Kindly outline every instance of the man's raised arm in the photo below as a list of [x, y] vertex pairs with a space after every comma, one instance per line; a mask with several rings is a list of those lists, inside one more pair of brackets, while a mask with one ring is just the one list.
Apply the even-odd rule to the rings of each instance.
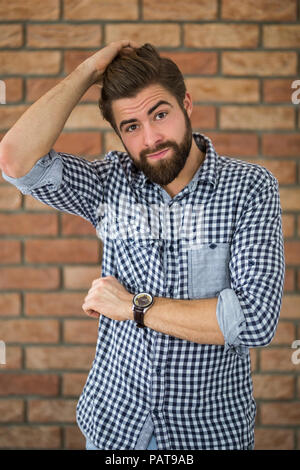
[[21, 177], [28, 173], [34, 165], [40, 158], [48, 153], [55, 143], [72, 111], [88, 88], [99, 81], [106, 67], [123, 47], [136, 47], [135, 43], [127, 40], [123, 40], [110, 44], [91, 56], [83, 62], [70, 74], [28, 108], [25, 112], [5, 135], [0, 144], [0, 166], [3, 172], [10, 177], [17, 178]]

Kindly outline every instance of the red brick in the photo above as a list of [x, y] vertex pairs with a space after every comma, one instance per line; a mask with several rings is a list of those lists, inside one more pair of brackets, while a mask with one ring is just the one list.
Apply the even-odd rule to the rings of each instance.
[[62, 394], [66, 396], [74, 396], [78, 397], [81, 393], [87, 379], [87, 375], [85, 372], [84, 374], [80, 373], [66, 373], [64, 374], [63, 375], [63, 385]]
[[42, 268], [20, 267], [8, 267], [4, 268], [0, 268], [0, 289], [54, 289], [58, 288], [59, 282], [59, 273], [57, 268]]
[[300, 425], [300, 403], [298, 402], [279, 403], [273, 402], [275, 403], [262, 403], [260, 406], [261, 423], [267, 425]]
[[297, 0], [291, 0], [284, 2], [280, 0], [245, 0], [237, 7], [236, 0], [222, 0], [222, 18], [225, 19], [237, 20], [272, 21], [295, 21], [297, 13]]
[[22, 342], [23, 343], [50, 343], [57, 342], [59, 338], [59, 323], [55, 320], [43, 320], [16, 319], [12, 320], [1, 320], [1, 336], [6, 343]]
[[80, 130], [84, 129], [89, 130], [95, 129], [94, 130], [99, 132], [99, 129], [111, 129], [110, 124], [102, 118], [99, 108], [96, 104], [80, 104], [74, 108], [66, 122], [64, 129], [69, 131], [70, 130]]
[[203, 75], [211, 75], [217, 73], [218, 62], [218, 58], [216, 52], [205, 52], [201, 51], [191, 52], [183, 52], [179, 51], [173, 52], [165, 51], [160, 51], [160, 55], [163, 57], [167, 57], [174, 61], [184, 75], [192, 74]]
[[285, 259], [287, 264], [290, 265], [295, 265], [300, 264], [300, 241], [285, 241]]
[[54, 208], [53, 208], [46, 204], [41, 202], [29, 195], [25, 195], [24, 198], [24, 208], [29, 211], [49, 212], [57, 213], [57, 215], [59, 211]]
[[280, 195], [281, 205], [283, 210], [300, 210], [300, 188], [296, 187], [297, 188], [285, 188], [281, 187], [280, 190]]
[[21, 242], [12, 240], [0, 240], [0, 263], [5, 263], [3, 264], [9, 263], [11, 264], [20, 263], [21, 259]]
[[273, 345], [280, 345], [278, 344], [290, 346], [293, 341], [294, 341], [296, 332], [294, 323], [285, 321], [279, 321], [278, 327], [277, 328], [276, 333], [272, 342]]
[[75, 450], [81, 450], [85, 449], [86, 440], [81, 431], [79, 430], [78, 426], [68, 426], [66, 427], [65, 428], [65, 447], [66, 449]]
[[282, 216], [282, 222], [283, 232], [284, 238], [289, 238], [294, 236], [295, 230], [295, 220], [294, 215], [290, 215], [284, 214]]
[[82, 309], [82, 305], [85, 297], [84, 293], [54, 292], [52, 293], [27, 293], [25, 296], [25, 311], [28, 316], [65, 316], [67, 317], [72, 316], [84, 316], [84, 313]]
[[[75, 68], [89, 57], [95, 53], [94, 49], [89, 51], [83, 50], [78, 50], [74, 49], [76, 50], [68, 50], [64, 51], [64, 70], [65, 74], [70, 74]], [[97, 88], [96, 84], [94, 87]]]
[[5, 20], [52, 20], [59, 19], [59, 0], [49, 0], [46, 2], [42, 2], [39, 0], [15, 0], [12, 2], [8, 2], [4, 0], [0, 0], [0, 17], [2, 21]]
[[44, 25], [27, 25], [27, 43], [29, 47], [40, 48], [79, 47], [79, 48], [94, 47], [100, 47], [102, 39], [101, 34], [101, 29], [100, 25], [89, 25], [85, 24], [83, 28], [82, 25], [66, 24], [48, 24], [46, 29]]
[[1, 449], [9, 449], [13, 450], [18, 449], [59, 449], [61, 444], [61, 432], [59, 427], [55, 426], [43, 426], [21, 425], [16, 426], [10, 425], [8, 426], [0, 426], [0, 435]]
[[56, 214], [32, 214], [28, 213], [6, 214], [1, 213], [0, 216], [0, 234], [3, 235], [56, 235], [58, 230], [57, 218]]
[[200, 129], [201, 131], [204, 129], [213, 129], [217, 126], [216, 113], [216, 108], [213, 106], [208, 106], [194, 105], [191, 117], [191, 121], [193, 129]]
[[262, 151], [265, 156], [269, 156], [278, 157], [276, 156], [285, 157], [295, 157], [300, 156], [300, 134], [276, 134], [272, 133], [270, 134], [266, 134], [262, 136]]
[[292, 184], [296, 183], [297, 175], [296, 176], [297, 167], [296, 162], [292, 161], [280, 160], [271, 160], [266, 159], [262, 160], [253, 160], [250, 162], [258, 164], [268, 169], [278, 180], [279, 184]]
[[293, 398], [295, 391], [295, 378], [291, 375], [252, 374], [254, 394], [255, 399], [266, 399], [279, 400]]
[[86, 320], [65, 320], [64, 325], [64, 334], [63, 338], [65, 343], [82, 344], [95, 344], [96, 347], [98, 328], [98, 322], [92, 321], [95, 320], [90, 318]]
[[62, 235], [95, 235], [96, 231], [93, 225], [88, 221], [76, 215], [68, 214], [61, 214], [62, 228]]
[[62, 400], [64, 399], [42, 400], [34, 399], [29, 401], [28, 406], [28, 417], [29, 421], [34, 422], [48, 423], [55, 422], [64, 422], [68, 423], [76, 421], [76, 410], [77, 400]]
[[39, 99], [43, 95], [62, 81], [62, 77], [56, 78], [50, 78], [27, 78], [26, 83], [26, 101], [30, 103], [35, 101]]
[[299, 308], [300, 302], [300, 295], [295, 294], [293, 295], [284, 295], [282, 301], [282, 305], [281, 312], [280, 314], [281, 318], [300, 319], [300, 312]]
[[129, 20], [138, 20], [138, 0], [126, 0], [126, 3], [122, 0], [99, 0], [96, 2], [92, 0], [64, 0], [64, 18], [68, 19], [81, 21], [86, 20]]
[[0, 296], [0, 316], [16, 316], [20, 314], [21, 308], [21, 302], [20, 295], [16, 293], [1, 293]]
[[60, 152], [64, 152], [85, 157], [89, 160], [95, 159], [95, 157], [100, 157], [102, 150], [102, 137], [101, 133], [97, 132], [71, 132], [69, 133], [62, 133], [59, 137], [55, 143], [53, 147], [56, 151]]
[[[3, 423], [9, 423], [20, 422], [23, 420], [24, 414], [24, 405], [23, 400], [19, 399], [1, 399], [0, 402], [0, 422]], [[0, 429], [2, 429], [1, 426]], [[1, 439], [0, 442], [2, 442]]]
[[284, 292], [291, 292], [295, 290], [295, 269], [290, 268], [286, 267], [284, 285]]
[[121, 23], [117, 24], [106, 24], [106, 44], [126, 38], [136, 41], [139, 44], [149, 42], [158, 47], [178, 47], [181, 41], [180, 36], [180, 28], [179, 24], [165, 23], [144, 23], [130, 24]]
[[244, 130], [249, 129], [256, 130], [293, 129], [295, 125], [295, 116], [294, 109], [283, 106], [233, 106], [223, 106], [220, 111], [220, 125], [221, 129], [239, 129]]
[[259, 89], [257, 80], [222, 78], [203, 78], [194, 77], [186, 79], [186, 85], [194, 101], [207, 102], [223, 102], [254, 103], [259, 101]]
[[267, 103], [291, 103], [291, 99], [292, 91], [291, 85], [294, 81], [291, 79], [265, 79], [263, 85], [263, 100]]
[[28, 369], [57, 370], [90, 370], [91, 365], [95, 355], [95, 346], [67, 346], [51, 347], [44, 346], [28, 347], [26, 348], [26, 366]]
[[20, 347], [6, 345], [6, 364], [0, 364], [0, 371], [17, 370], [21, 369], [22, 365], [22, 351]]
[[0, 374], [0, 395], [39, 395], [46, 396], [57, 395], [59, 390], [59, 380], [58, 376], [54, 375], [25, 373], [21, 373], [15, 374], [10, 373], [8, 374]]
[[64, 287], [67, 289], [89, 289], [91, 286], [93, 280], [97, 278], [101, 277], [101, 270], [100, 266], [92, 267], [81, 266], [77, 267], [76, 265], [71, 267], [65, 267], [63, 270]]
[[[6, 24], [3, 25], [0, 25], [0, 47], [3, 48], [10, 48], [21, 47], [23, 44], [23, 36], [22, 29], [21, 25], [15, 24], [10, 24], [12, 25]], [[0, 6], [1, 8], [1, 3]]]
[[143, 0], [143, 15], [145, 20], [180, 20], [178, 21], [190, 20], [194, 21], [199, 20], [209, 20], [216, 19], [218, 6], [216, 0], [202, 0], [200, 3], [199, 0], [191, 0], [188, 2], [184, 2], [181, 0], [165, 0], [162, 2], [159, 0]]
[[263, 43], [264, 47], [277, 48], [299, 48], [300, 44], [300, 25], [267, 25], [263, 27]]
[[186, 24], [184, 27], [184, 33], [185, 37], [184, 42], [186, 47], [211, 48], [254, 48], [258, 46], [259, 30], [257, 25], [209, 23], [207, 24]]
[[20, 208], [22, 203], [22, 196], [20, 192], [14, 187], [11, 185], [1, 185], [0, 188], [0, 210], [15, 210]]
[[281, 52], [252, 51], [248, 52], [223, 52], [222, 59], [222, 70], [224, 74], [233, 75], [269, 76], [276, 75], [280, 76], [295, 75], [297, 72], [297, 56], [295, 52]]
[[79, 239], [42, 239], [38, 240], [29, 240], [25, 243], [26, 247], [26, 260], [31, 263], [90, 263], [95, 263], [99, 261], [99, 244], [97, 240]]
[[1, 74], [22, 74], [43, 75], [45, 74], [50, 75], [59, 74], [61, 53], [58, 51], [27, 51], [24, 50], [20, 51], [0, 51], [0, 66]]
[[268, 428], [261, 428], [255, 427], [255, 446], [254, 450], [294, 450], [294, 431], [289, 429], [279, 429], [272, 427], [272, 429]]
[[292, 371], [296, 371], [299, 369], [299, 365], [293, 364], [292, 359], [292, 355], [294, 351], [289, 345], [289, 347], [279, 348], [274, 348], [274, 347], [261, 350], [260, 353], [261, 354], [260, 359], [260, 366], [262, 371], [285, 371], [283, 372]]
[[250, 133], [235, 133], [209, 132], [207, 137], [211, 138], [217, 152], [221, 155], [230, 156], [239, 158], [240, 157], [254, 156], [258, 154], [258, 139], [257, 135]]
[[6, 92], [6, 103], [15, 103], [21, 101], [23, 98], [23, 79], [21, 78], [5, 78]]

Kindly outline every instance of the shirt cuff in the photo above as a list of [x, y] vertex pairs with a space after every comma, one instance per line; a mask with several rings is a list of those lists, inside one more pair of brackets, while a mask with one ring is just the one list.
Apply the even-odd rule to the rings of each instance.
[[51, 149], [49, 153], [38, 160], [30, 171], [25, 175], [19, 178], [14, 178], [9, 176], [2, 172], [2, 175], [4, 179], [15, 186], [24, 194], [30, 194], [35, 189], [45, 186], [47, 186], [51, 189], [57, 189], [61, 185], [63, 165], [60, 155]]
[[230, 288], [226, 288], [219, 293], [217, 305], [217, 319], [225, 341], [225, 352], [235, 353], [241, 357], [245, 357], [248, 353], [248, 347], [240, 344], [239, 334], [245, 329], [246, 321], [238, 299], [234, 291]]

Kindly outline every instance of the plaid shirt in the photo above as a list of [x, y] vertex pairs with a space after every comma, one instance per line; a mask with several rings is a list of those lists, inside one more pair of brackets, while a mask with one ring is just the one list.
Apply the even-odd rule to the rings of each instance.
[[195, 141], [206, 153], [205, 160], [188, 185], [173, 198], [136, 168], [127, 153], [114, 151], [107, 154], [104, 159], [92, 162], [68, 154], [52, 151], [36, 163], [30, 173], [18, 180], [2, 175], [21, 190], [60, 210], [80, 215], [91, 222], [104, 242], [102, 276], [114, 275], [130, 292], [149, 291], [153, 296], [183, 299], [218, 297], [217, 318], [225, 339], [225, 345], [198, 344], [170, 336], [147, 328], [138, 329], [133, 321], [118, 322], [101, 315], [95, 358], [77, 407], [77, 422], [87, 439], [100, 449], [145, 449], [153, 430], [160, 449], [252, 449], [254, 445], [254, 423], [256, 406], [253, 398], [249, 348], [267, 345], [274, 336], [280, 311], [284, 277], [283, 243], [278, 182], [270, 172], [261, 166], [218, 155], [208, 137], [193, 133]]

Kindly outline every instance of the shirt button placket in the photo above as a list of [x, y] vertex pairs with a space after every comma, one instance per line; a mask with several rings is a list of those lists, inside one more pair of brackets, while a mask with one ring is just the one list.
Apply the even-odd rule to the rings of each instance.
[[165, 390], [165, 376], [164, 371], [167, 357], [168, 347], [168, 343], [169, 339], [165, 336], [160, 336], [157, 338], [156, 349], [156, 354], [154, 358], [153, 366], [152, 379], [152, 404], [151, 411], [154, 423], [154, 426], [165, 429], [165, 425], [163, 421], [163, 410]]

